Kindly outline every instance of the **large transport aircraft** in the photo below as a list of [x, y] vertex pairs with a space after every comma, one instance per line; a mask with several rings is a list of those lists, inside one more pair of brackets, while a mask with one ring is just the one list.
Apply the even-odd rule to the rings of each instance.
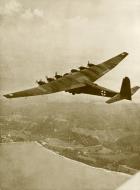
[[38, 85], [38, 86], [33, 88], [4, 95], [7, 98], [11, 98], [24, 97], [42, 95], [54, 93], [62, 91], [68, 92], [74, 94], [72, 95], [79, 94], [87, 94], [101, 96], [105, 97], [109, 97], [111, 98], [105, 102], [109, 104], [125, 99], [128, 100], [132, 100], [132, 95], [136, 93], [136, 92], [140, 87], [138, 86], [131, 88], [130, 80], [127, 76], [123, 79], [121, 87], [120, 92], [117, 92], [98, 85], [94, 83], [95, 81], [111, 70], [121, 62], [128, 54], [127, 52], [124, 52], [100, 64], [96, 65], [89, 62], [88, 61], [87, 67], [80, 66], [78, 70], [76, 69], [72, 69], [70, 73], [65, 73], [62, 77], [62, 75], [55, 74], [55, 78], [50, 78], [46, 77], [47, 81], [46, 82], [41, 80], [37, 81]]

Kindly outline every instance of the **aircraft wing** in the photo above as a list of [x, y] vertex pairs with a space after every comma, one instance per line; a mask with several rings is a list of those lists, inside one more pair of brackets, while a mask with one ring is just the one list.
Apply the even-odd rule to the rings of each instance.
[[62, 91], [66, 91], [77, 88], [85, 86], [89, 82], [93, 82], [95, 81], [105, 74], [111, 70], [123, 60], [128, 54], [129, 53], [124, 52], [102, 63], [97, 65], [93, 65], [92, 67], [84, 69], [84, 70], [73, 73], [69, 73], [69, 74], [53, 81], [42, 85], [40, 85], [37, 87], [29, 89], [22, 91], [12, 93], [4, 95], [5, 97], [10, 98], [24, 97], [31, 96], [41, 95], [54, 93]]
[[[67, 88], [70, 89], [76, 88], [84, 86], [84, 84], [74, 84], [70, 86], [70, 83], [68, 88], [67, 86], [69, 85], [66, 85], [59, 80], [59, 82], [57, 81], [55, 81], [51, 83], [47, 83], [43, 85], [37, 86], [39, 87], [32, 88], [25, 90], [12, 93], [4, 95], [7, 98], [11, 98], [24, 97], [33, 96], [42, 95], [54, 93], [66, 90]], [[66, 80], [63, 81], [66, 82]]]

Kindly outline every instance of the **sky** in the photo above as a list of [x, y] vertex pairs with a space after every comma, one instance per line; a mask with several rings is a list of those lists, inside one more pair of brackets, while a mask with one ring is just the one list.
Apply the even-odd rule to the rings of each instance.
[[[1, 94], [21, 90], [35, 86], [35, 81], [38, 79], [44, 79], [46, 75], [52, 77], [56, 71], [61, 74], [68, 72], [73, 68], [76, 68], [82, 65], [86, 67], [88, 60], [96, 64], [100, 63], [124, 51], [128, 51], [129, 55], [120, 65], [97, 81], [97, 83], [106, 87], [116, 90], [120, 90], [121, 81], [124, 76], [129, 76], [131, 80], [132, 85], [140, 85], [140, 65], [139, 61], [140, 57], [140, 26], [139, 22], [140, 18], [140, 0], [134, 0], [82, 0], [0, 0], [0, 78]], [[65, 94], [61, 93], [60, 97], [68, 98]], [[140, 98], [140, 93], [136, 95], [138, 101]], [[52, 96], [56, 99], [56, 94]]]

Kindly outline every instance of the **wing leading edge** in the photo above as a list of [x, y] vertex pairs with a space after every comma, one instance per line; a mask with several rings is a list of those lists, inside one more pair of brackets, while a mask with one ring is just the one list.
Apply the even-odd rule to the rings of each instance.
[[86, 68], [84, 70], [73, 73], [69, 73], [69, 74], [51, 82], [41, 85], [40, 85], [37, 87], [21, 91], [17, 92], [11, 93], [4, 95], [7, 98], [11, 98], [24, 97], [41, 95], [54, 93], [62, 91], [67, 91], [73, 89], [82, 87], [86, 86], [86, 83], [95, 81], [111, 70], [121, 62], [128, 54], [127, 52], [124, 52], [102, 63], [97, 65], [93, 65], [92, 67]]

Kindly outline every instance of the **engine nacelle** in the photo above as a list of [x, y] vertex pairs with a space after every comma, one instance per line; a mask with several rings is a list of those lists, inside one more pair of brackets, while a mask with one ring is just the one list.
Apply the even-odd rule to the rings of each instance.
[[58, 72], [55, 72], [55, 78], [58, 79], [62, 77], [63, 76], [56, 73]]
[[47, 77], [47, 81], [50, 82], [54, 81], [56, 79]]
[[90, 67], [95, 66], [95, 64], [91, 63], [90, 64], [89, 60], [87, 66]]
[[47, 84], [46, 83], [46, 82], [41, 80], [35, 82], [39, 85]]
[[71, 72], [74, 73], [79, 71], [76, 69], [72, 69]]
[[79, 69], [81, 70], [88, 69], [86, 67], [82, 66], [80, 66]]

